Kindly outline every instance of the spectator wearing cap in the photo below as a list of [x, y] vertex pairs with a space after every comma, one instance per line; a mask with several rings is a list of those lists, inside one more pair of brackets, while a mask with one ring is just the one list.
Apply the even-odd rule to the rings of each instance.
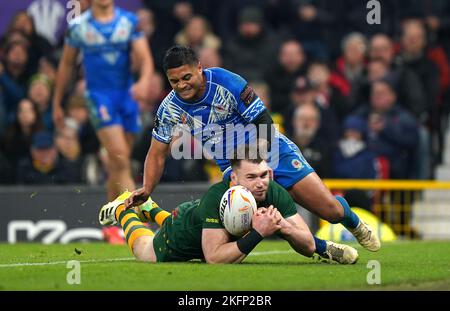
[[368, 149], [366, 141], [367, 131], [367, 125], [365, 120], [356, 116], [350, 116], [345, 119], [343, 126], [343, 134], [333, 154], [333, 177], [343, 179], [375, 179], [377, 176], [375, 167], [376, 163], [375, 154]]
[[46, 75], [42, 74], [35, 74], [31, 79], [30, 85], [28, 91], [28, 98], [34, 102], [38, 105], [38, 109], [43, 119], [45, 126], [47, 130], [52, 131], [54, 127], [52, 117], [52, 105], [50, 104], [52, 92], [52, 83], [50, 79]]
[[[367, 131], [367, 125], [364, 119], [354, 116], [348, 116], [343, 123], [343, 134], [339, 142], [332, 155], [332, 177], [340, 179], [373, 179], [382, 177], [378, 171], [379, 163], [374, 153], [368, 149], [366, 141]], [[344, 192], [345, 199], [349, 202], [350, 206], [356, 206], [370, 210], [372, 209], [372, 202], [373, 192], [354, 189], [350, 189]]]
[[302, 47], [301, 43], [293, 39], [289, 39], [281, 43], [278, 53], [277, 62], [273, 65], [270, 68], [265, 74], [265, 78], [270, 88], [273, 112], [284, 113], [288, 107], [289, 103], [289, 94], [295, 85], [295, 81], [298, 76], [302, 76], [306, 74], [307, 63], [307, 59]]
[[[339, 136], [340, 128], [333, 108], [322, 101], [322, 97], [318, 91], [317, 86], [312, 84], [312, 82], [306, 77], [301, 76], [296, 79], [294, 87], [290, 94], [291, 102], [291, 107], [286, 113], [285, 120], [292, 120], [292, 117], [296, 108], [308, 104], [312, 104], [319, 108], [321, 120], [320, 126], [318, 133], [323, 139], [333, 146], [336, 142]], [[292, 129], [287, 128], [287, 132], [292, 132]], [[290, 125], [288, 121], [286, 125]]]
[[249, 81], [257, 81], [264, 80], [264, 74], [268, 69], [268, 64], [270, 60], [275, 58], [278, 44], [275, 36], [264, 27], [264, 18], [262, 10], [257, 7], [245, 7], [239, 14], [239, 18], [238, 35], [233, 39], [229, 41], [224, 50], [224, 67], [242, 76]]
[[61, 157], [60, 156], [54, 142], [53, 133], [42, 131], [34, 134], [32, 138], [31, 149], [30, 151], [31, 157], [24, 158], [19, 161], [16, 173], [16, 181], [20, 184], [63, 184], [76, 183], [80, 182], [80, 172], [77, 165]]
[[390, 177], [394, 179], [407, 179], [415, 177], [413, 162], [415, 159], [415, 151], [419, 142], [418, 133], [418, 125], [413, 115], [400, 106], [396, 104], [397, 98], [394, 85], [387, 79], [383, 79], [373, 83], [371, 91], [370, 105], [362, 107], [355, 112], [356, 115], [362, 118], [367, 122], [368, 128], [368, 148], [378, 156], [382, 156], [388, 159], [390, 164]]

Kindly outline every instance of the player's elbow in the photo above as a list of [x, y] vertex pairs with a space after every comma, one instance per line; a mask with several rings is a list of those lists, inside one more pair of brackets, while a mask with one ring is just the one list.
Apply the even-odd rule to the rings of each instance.
[[205, 259], [206, 263], [211, 264], [219, 264], [221, 263], [217, 255], [216, 257], [215, 254], [205, 254]]
[[227, 258], [223, 256], [220, 256], [220, 254], [214, 254], [216, 253], [212, 254], [205, 255], [205, 259], [206, 263], [211, 264], [226, 264], [233, 263], [233, 261], [231, 261]]

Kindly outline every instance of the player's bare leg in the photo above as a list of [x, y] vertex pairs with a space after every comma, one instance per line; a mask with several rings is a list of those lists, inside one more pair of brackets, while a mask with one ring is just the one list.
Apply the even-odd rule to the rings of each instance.
[[311, 212], [332, 223], [342, 223], [355, 237], [362, 246], [371, 251], [377, 251], [380, 247], [380, 240], [373, 232], [371, 228], [357, 217], [350, 209], [346, 201], [342, 198], [338, 197], [334, 197], [316, 173], [311, 173], [294, 185], [289, 191], [295, 202], [296, 202]]
[[156, 262], [156, 255], [154, 251], [153, 242], [153, 236], [141, 236], [134, 241], [132, 252], [137, 260], [145, 262]]
[[108, 178], [107, 184], [108, 200], [112, 200], [125, 190], [135, 190], [135, 184], [132, 178], [130, 157], [131, 153], [131, 148], [133, 141], [132, 136], [125, 134], [123, 128], [120, 126], [111, 126], [100, 129], [97, 133], [102, 146], [105, 148], [108, 154], [107, 168]]
[[126, 238], [127, 244], [138, 261], [156, 262], [156, 256], [153, 247], [153, 239], [154, 233], [142, 223], [138, 215], [134, 211], [133, 209], [126, 210], [124, 203], [131, 193], [129, 192], [125, 192], [113, 201], [106, 204], [100, 209], [99, 216], [99, 220], [100, 224], [106, 226], [118, 224], [122, 227]]

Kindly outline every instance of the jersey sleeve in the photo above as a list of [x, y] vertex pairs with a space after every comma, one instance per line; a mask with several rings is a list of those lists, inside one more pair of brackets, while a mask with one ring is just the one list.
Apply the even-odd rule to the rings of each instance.
[[138, 19], [136, 15], [130, 13], [129, 18], [132, 24], [131, 34], [130, 37], [131, 41], [141, 38], [145, 36], [139, 24], [139, 23]]
[[266, 109], [264, 104], [254, 91], [253, 89], [244, 78], [236, 74], [229, 72], [232, 78], [230, 80], [233, 85], [234, 94], [237, 102], [237, 111], [247, 122], [251, 123]]
[[159, 107], [154, 120], [154, 126], [152, 132], [152, 137], [159, 141], [163, 143], [168, 144], [172, 141], [173, 134], [173, 130], [175, 125], [176, 124], [172, 118], [167, 105], [165, 101]]
[[224, 229], [224, 227], [220, 220], [219, 210], [220, 208], [220, 202], [223, 194], [225, 190], [221, 184], [217, 184], [209, 188], [209, 189], [202, 198], [199, 204], [199, 208], [201, 208], [203, 212], [203, 223], [202, 228], [218, 229]]
[[75, 23], [71, 23], [68, 27], [65, 34], [65, 44], [77, 49], [80, 49], [82, 45], [82, 41], [81, 36], [79, 32], [79, 28], [77, 24]]
[[220, 77], [221, 82], [225, 84], [227, 88], [231, 90], [235, 98], [237, 103], [236, 110], [247, 122], [251, 123], [266, 109], [264, 104], [260, 98], [256, 94], [253, 89], [244, 78], [239, 75], [221, 68], [215, 68], [215, 71]]
[[275, 182], [271, 180], [270, 185], [273, 189], [274, 193], [273, 194], [274, 200], [273, 204], [278, 210], [283, 217], [284, 218], [288, 218], [297, 214], [297, 210], [295, 204], [295, 203], [292, 198], [286, 190], [281, 186]]

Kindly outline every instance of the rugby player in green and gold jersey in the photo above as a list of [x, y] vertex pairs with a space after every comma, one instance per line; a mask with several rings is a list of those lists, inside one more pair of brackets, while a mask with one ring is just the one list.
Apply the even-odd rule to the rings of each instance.
[[[251, 155], [251, 148], [245, 146], [245, 159], [233, 159], [231, 179], [225, 180], [210, 187], [201, 199], [180, 204], [170, 214], [162, 209], [150, 198], [146, 203], [135, 209], [126, 209], [124, 202], [130, 195], [128, 191], [115, 200], [103, 206], [99, 215], [99, 220], [102, 225], [108, 225], [119, 223], [122, 227], [129, 246], [137, 260], [151, 262], [187, 261], [194, 259], [198, 259], [211, 263], [239, 263], [266, 237], [276, 234], [286, 240], [296, 252], [310, 258], [315, 250], [315, 243], [309, 228], [297, 212], [294, 201], [285, 189], [272, 180], [272, 172], [267, 163], [255, 153]], [[242, 185], [251, 191], [258, 205], [258, 209], [252, 218], [252, 229], [241, 238], [231, 236], [225, 229], [219, 218], [219, 207], [222, 196], [230, 187]], [[342, 264], [354, 264], [358, 258], [357, 250], [347, 245], [327, 242], [326, 258]], [[156, 235], [141, 221], [156, 221], [161, 227]]]

